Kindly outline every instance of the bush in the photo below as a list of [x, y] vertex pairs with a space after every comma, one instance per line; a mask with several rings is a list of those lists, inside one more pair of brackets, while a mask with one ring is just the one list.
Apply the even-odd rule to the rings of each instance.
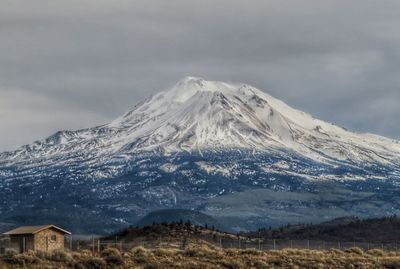
[[373, 256], [377, 256], [380, 257], [384, 255], [384, 251], [380, 249], [371, 249], [367, 251], [368, 254]]
[[334, 255], [340, 256], [344, 255], [344, 252], [341, 250], [333, 248], [333, 249], [330, 250], [330, 254], [331, 253]]
[[131, 254], [133, 255], [133, 259], [136, 263], [143, 264], [149, 264], [150, 261], [153, 260], [154, 257], [153, 253], [149, 252], [148, 250], [141, 246], [137, 246], [139, 247], [136, 247], [131, 250]]
[[222, 265], [227, 268], [230, 269], [238, 269], [243, 268], [239, 262], [235, 260], [231, 259], [233, 260], [226, 260], [222, 261]]
[[62, 250], [56, 250], [52, 252], [50, 258], [51, 260], [59, 262], [67, 262], [72, 260], [72, 255]]
[[144, 257], [142, 256], [147, 256], [148, 254], [148, 250], [146, 249], [142, 246], [140, 246], [133, 248], [131, 251], [131, 253], [135, 256]]
[[78, 253], [80, 253], [80, 255], [88, 257], [92, 256], [92, 251], [85, 249], [83, 250], [82, 250]]
[[172, 249], [158, 248], [153, 251], [153, 254], [157, 256], [161, 256], [165, 257], [174, 255], [175, 253], [176, 255], [176, 251]]
[[83, 262], [84, 265], [86, 269], [105, 269], [107, 266], [106, 262], [103, 259], [95, 257], [91, 257]]
[[364, 253], [362, 249], [358, 247], [353, 247], [348, 249], [344, 252], [360, 255], [363, 255]]
[[199, 245], [201, 246], [191, 247], [189, 248], [184, 251], [184, 255], [191, 257], [212, 257], [218, 254], [218, 252], [217, 251], [212, 249], [207, 245]]
[[37, 257], [30, 254], [32, 253], [15, 254], [15, 252], [9, 252], [11, 253], [6, 253], [4, 257], [3, 256], [3, 261], [9, 264], [14, 265], [24, 266], [28, 264], [32, 264], [39, 263], [41, 260]]
[[154, 262], [147, 264], [144, 266], [144, 269], [160, 269], [164, 267], [160, 267], [159, 264], [158, 264]]
[[86, 269], [86, 268], [84, 263], [80, 261], [76, 261], [72, 264], [72, 268], [75, 269]]
[[47, 252], [39, 250], [35, 250], [37, 251], [34, 251], [34, 255], [39, 258], [42, 259], [50, 259], [50, 254]]
[[268, 269], [271, 267], [264, 261], [260, 260], [256, 260], [254, 263], [254, 266], [258, 269]]
[[24, 265], [24, 263], [25, 263], [20, 254], [19, 254], [14, 250], [7, 250], [2, 258], [3, 261], [9, 264], [14, 265]]
[[123, 264], [123, 260], [121, 254], [119, 250], [115, 248], [110, 248], [103, 250], [101, 253], [101, 257], [105, 260], [108, 265], [118, 266], [122, 264]]
[[262, 252], [254, 248], [250, 248], [246, 249], [240, 250], [240, 254], [254, 255], [258, 255], [262, 254]]
[[11, 257], [17, 255], [18, 253], [17, 251], [13, 249], [10, 249], [6, 251], [4, 255], [4, 257]]

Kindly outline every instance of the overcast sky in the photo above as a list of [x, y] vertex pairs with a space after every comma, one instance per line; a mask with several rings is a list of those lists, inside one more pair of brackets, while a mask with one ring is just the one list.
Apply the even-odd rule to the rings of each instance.
[[400, 139], [400, 1], [373, 0], [259, 0], [195, 0], [161, 0], [157, 1], [83, 0], [2, 0], [0, 11], [0, 151], [13, 149], [49, 135], [60, 129], [77, 129], [106, 123], [133, 107], [135, 103], [152, 94], [173, 84], [182, 77], [189, 75], [202, 77], [206, 79], [248, 83], [264, 90], [291, 105], [322, 119], [358, 132], [370, 132]]

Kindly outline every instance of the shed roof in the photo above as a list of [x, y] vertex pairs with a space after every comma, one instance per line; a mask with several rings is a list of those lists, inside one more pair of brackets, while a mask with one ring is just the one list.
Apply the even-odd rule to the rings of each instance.
[[11, 235], [30, 234], [35, 234], [41, 231], [46, 229], [53, 228], [65, 234], [71, 234], [71, 233], [54, 225], [41, 225], [37, 226], [22, 226], [4, 233], [6, 235]]

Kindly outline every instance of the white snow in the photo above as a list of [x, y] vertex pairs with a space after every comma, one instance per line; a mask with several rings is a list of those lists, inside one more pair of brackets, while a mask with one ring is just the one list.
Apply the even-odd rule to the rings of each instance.
[[[71, 153], [83, 154], [80, 160], [73, 161], [83, 161], [90, 156], [90, 161], [97, 164], [128, 161], [136, 152], [151, 151], [168, 155], [179, 151], [200, 152], [210, 149], [240, 148], [261, 151], [275, 152], [280, 150], [293, 151], [307, 158], [333, 165], [337, 162], [348, 161], [363, 163], [370, 163], [374, 162], [400, 165], [400, 141], [369, 134], [358, 134], [314, 118], [308, 114], [292, 108], [283, 102], [252, 86], [214, 81], [207, 81], [200, 78], [186, 77], [175, 85], [147, 99], [122, 116], [107, 125], [73, 132], [69, 131], [59, 133], [59, 140], [39, 141], [12, 152], [0, 154], [0, 162], [9, 163], [24, 160], [33, 160], [37, 158], [56, 159], [66, 162], [72, 161], [62, 157]], [[171, 164], [159, 168], [167, 172], [172, 172], [177, 169]], [[216, 171], [227, 174], [222, 168], [212, 168]], [[204, 169], [212, 169], [205, 165], [200, 166]], [[276, 164], [284, 169], [286, 164]]]
[[178, 168], [178, 166], [171, 163], [167, 163], [163, 165], [160, 167], [160, 171], [161, 170], [167, 173], [171, 173], [175, 172]]
[[203, 162], [196, 162], [196, 163], [200, 169], [204, 171], [208, 174], [217, 175], [215, 174], [220, 174], [225, 177], [229, 177], [231, 174], [230, 170], [227, 168], [223, 167], [219, 165], [214, 165], [211, 163], [201, 161]]
[[121, 136], [116, 138], [113, 144], [117, 146], [140, 140], [141, 142], [132, 150], [150, 150], [156, 148], [162, 148], [165, 152], [188, 151], [200, 151], [205, 149], [235, 147], [262, 150], [279, 149], [283, 148], [293, 150], [309, 158], [322, 162], [330, 162], [331, 160], [374, 161], [382, 163], [388, 163], [399, 159], [400, 147], [399, 142], [373, 135], [352, 133], [334, 125], [314, 118], [308, 114], [290, 107], [281, 101], [249, 85], [237, 84], [231, 84], [215, 81], [207, 81], [200, 78], [189, 77], [180, 81], [174, 86], [157, 94], [124, 116], [113, 122], [108, 126], [122, 130], [127, 130]]

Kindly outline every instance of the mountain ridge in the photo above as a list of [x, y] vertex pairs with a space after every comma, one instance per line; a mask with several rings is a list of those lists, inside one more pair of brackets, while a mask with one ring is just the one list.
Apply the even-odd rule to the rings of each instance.
[[[15, 151], [0, 154], [0, 161], [4, 162], [9, 158], [40, 158], [41, 150], [43, 155], [52, 155], [77, 150], [89, 150], [99, 156], [130, 154], [134, 152], [155, 150], [168, 153], [216, 148], [248, 148], [256, 150], [287, 149], [292, 150], [308, 158], [322, 162], [348, 161], [390, 163], [394, 157], [397, 166], [400, 162], [400, 145], [398, 141], [371, 134], [357, 134], [314, 118], [310, 115], [295, 109], [251, 86], [208, 81], [193, 77], [187, 77], [168, 89], [152, 96], [109, 124], [75, 131], [60, 131], [44, 140], [27, 145]], [[74, 148], [78, 143], [82, 144], [81, 148]]]

